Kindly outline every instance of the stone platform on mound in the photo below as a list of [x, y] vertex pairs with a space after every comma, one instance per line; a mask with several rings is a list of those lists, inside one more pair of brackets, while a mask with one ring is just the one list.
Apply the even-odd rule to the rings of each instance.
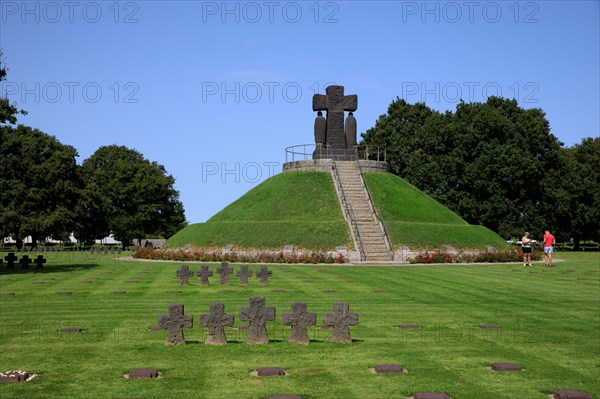
[[[292, 171], [316, 171], [331, 172], [333, 167], [333, 163], [331, 159], [309, 159], [307, 160], [303, 160], [288, 162], [283, 164], [283, 172]], [[359, 160], [363, 172], [389, 172], [389, 166], [387, 162], [371, 160]]]

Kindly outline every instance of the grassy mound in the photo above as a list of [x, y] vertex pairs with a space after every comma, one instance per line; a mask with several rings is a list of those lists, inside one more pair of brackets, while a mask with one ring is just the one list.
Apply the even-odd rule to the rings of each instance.
[[382, 214], [395, 248], [401, 245], [418, 246], [431, 246], [450, 245], [465, 248], [482, 248], [488, 245], [499, 247], [506, 246], [506, 242], [494, 232], [482, 226], [470, 225], [459, 216], [403, 179], [390, 173], [366, 173], [365, 177], [375, 204], [381, 207]]
[[168, 247], [179, 247], [189, 243], [196, 247], [219, 247], [229, 244], [235, 244], [237, 248], [281, 249], [285, 244], [292, 244], [298, 247], [308, 249], [334, 248], [339, 245], [351, 246], [351, 239], [347, 224], [342, 215], [331, 177], [327, 172], [287, 172], [274, 176], [251, 190], [215, 215], [205, 223], [189, 225], [168, 240]]

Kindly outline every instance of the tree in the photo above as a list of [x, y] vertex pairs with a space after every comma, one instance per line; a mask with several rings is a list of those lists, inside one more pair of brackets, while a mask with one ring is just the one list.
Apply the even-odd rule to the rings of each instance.
[[58, 239], [64, 239], [71, 233], [75, 217], [74, 209], [77, 202], [80, 184], [76, 160], [77, 152], [73, 147], [60, 143], [55, 137], [35, 129], [21, 125], [14, 127], [6, 125], [0, 127], [0, 217], [1, 235], [5, 237], [11, 235], [16, 239], [19, 247], [24, 238], [31, 234], [34, 246], [39, 239], [51, 236]]
[[600, 243], [600, 138], [584, 138], [581, 143], [565, 150], [566, 154], [569, 158], [571, 168], [568, 174], [563, 175], [563, 181], [568, 184], [571, 197], [570, 227], [574, 243], [574, 249], [579, 249], [581, 240], [593, 240]]
[[[4, 97], [0, 97], [0, 123], [4, 124], [5, 123], [15, 124], [17, 121], [16, 115], [19, 114], [25, 115], [28, 113], [26, 111], [17, 109], [17, 107], [9, 102], [8, 98]], [[3, 54], [0, 49], [0, 82], [5, 80], [8, 69], [3, 59]]]
[[439, 113], [431, 110], [421, 103], [410, 105], [400, 98], [391, 104], [386, 115], [382, 115], [373, 127], [362, 135], [367, 145], [386, 145], [388, 161], [393, 171], [456, 212], [471, 224], [482, 224], [507, 238], [520, 234], [526, 229], [533, 232], [540, 232], [551, 223], [558, 227], [558, 221], [565, 216], [568, 207], [555, 208], [563, 199], [561, 191], [556, 189], [564, 161], [560, 156], [561, 144], [550, 132], [549, 124], [542, 109], [521, 109], [515, 100], [491, 97], [484, 103], [460, 103], [455, 112]]
[[[82, 219], [92, 220], [81, 225], [94, 226], [106, 226], [126, 247], [132, 239], [142, 239], [150, 235], [169, 237], [186, 225], [183, 206], [179, 200], [179, 194], [174, 187], [175, 179], [167, 173], [163, 166], [145, 159], [141, 153], [123, 146], [112, 145], [101, 147], [89, 158], [84, 161], [82, 167], [85, 190], [89, 198], [88, 207], [84, 206], [80, 209]], [[93, 235], [91, 230], [87, 235]]]

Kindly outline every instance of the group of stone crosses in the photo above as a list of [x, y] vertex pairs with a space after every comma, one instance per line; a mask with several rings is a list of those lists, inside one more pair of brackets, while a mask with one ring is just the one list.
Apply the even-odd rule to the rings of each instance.
[[[220, 277], [220, 285], [230, 285], [229, 276], [235, 271], [229, 267], [229, 262], [222, 262], [220, 266], [215, 270]], [[189, 278], [193, 276], [193, 271], [191, 271], [187, 265], [182, 265], [180, 269], [175, 273], [180, 280], [180, 285], [189, 285]], [[208, 265], [203, 265], [200, 270], [196, 271], [196, 275], [201, 279], [199, 284], [205, 286], [209, 285], [209, 277], [213, 276], [213, 271], [209, 270]], [[272, 276], [272, 271], [268, 270], [267, 265], [261, 265], [260, 270], [255, 273], [259, 280], [261, 285], [269, 285], [268, 279]], [[247, 285], [249, 277], [255, 274], [253, 271], [249, 270], [247, 265], [242, 265], [240, 269], [236, 274], [240, 280], [240, 285]]]
[[[248, 321], [246, 344], [268, 344], [269, 340], [266, 324], [269, 320], [274, 322], [276, 313], [275, 308], [266, 306], [264, 297], [256, 296], [249, 299], [250, 306], [240, 308], [240, 321]], [[208, 329], [208, 334], [204, 344], [215, 345], [222, 345], [228, 343], [224, 328], [234, 326], [235, 315], [225, 313], [224, 304], [219, 302], [212, 302], [208, 313], [199, 315], [199, 327]], [[346, 343], [352, 343], [349, 327], [358, 325], [358, 313], [350, 312], [348, 303], [338, 302], [334, 304], [333, 312], [324, 313], [324, 323], [320, 328], [333, 328], [331, 342]], [[307, 303], [299, 302], [294, 302], [291, 311], [282, 314], [282, 321], [284, 325], [291, 326], [291, 333], [288, 342], [295, 344], [309, 344], [308, 326], [317, 324], [317, 314], [307, 311]], [[183, 328], [193, 328], [193, 316], [184, 314], [184, 304], [171, 304], [169, 308], [169, 313], [160, 315], [158, 321], [160, 327], [168, 331], [165, 345], [185, 344]]]
[[[15, 270], [15, 262], [21, 265], [22, 270], [29, 270], [29, 266], [32, 262], [36, 264], [36, 270], [43, 270], [43, 264], [46, 263], [46, 259], [42, 255], [38, 255], [38, 257], [34, 259], [30, 259], [28, 255], [23, 255], [19, 261], [18, 258], [13, 252], [9, 252], [7, 256], [4, 257], [4, 260], [7, 261], [7, 270]], [[1, 258], [0, 260], [0, 264], [3, 263]]]

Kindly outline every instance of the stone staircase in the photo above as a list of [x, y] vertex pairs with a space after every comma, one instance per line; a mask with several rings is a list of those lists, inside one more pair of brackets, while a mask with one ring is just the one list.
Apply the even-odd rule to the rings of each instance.
[[[354, 213], [355, 225], [351, 223], [353, 238], [358, 247], [362, 245], [362, 251], [367, 262], [386, 261], [392, 260], [389, 244], [383, 228], [375, 214], [359, 169], [356, 161], [336, 161], [337, 175], [334, 170], [333, 177], [335, 181], [343, 188], [346, 200], [351, 206]], [[338, 194], [341, 203], [343, 202], [339, 188]]]

